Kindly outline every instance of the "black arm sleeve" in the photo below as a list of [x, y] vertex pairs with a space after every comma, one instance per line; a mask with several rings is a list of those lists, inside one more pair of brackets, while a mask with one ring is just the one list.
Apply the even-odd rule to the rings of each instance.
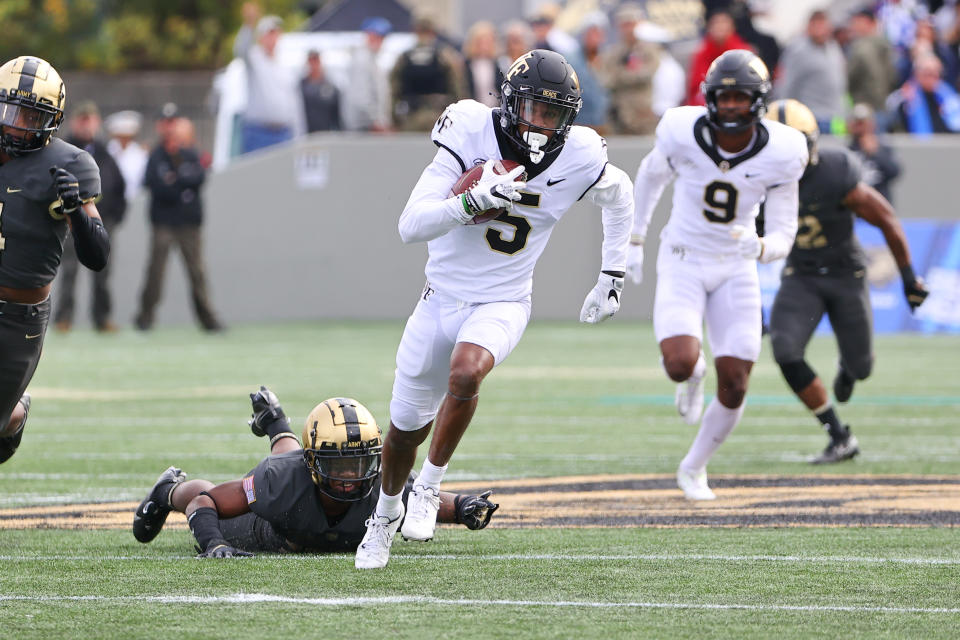
[[109, 235], [103, 225], [101, 220], [86, 215], [80, 207], [69, 214], [74, 243], [78, 259], [83, 265], [94, 271], [100, 271], [106, 266], [110, 251]]

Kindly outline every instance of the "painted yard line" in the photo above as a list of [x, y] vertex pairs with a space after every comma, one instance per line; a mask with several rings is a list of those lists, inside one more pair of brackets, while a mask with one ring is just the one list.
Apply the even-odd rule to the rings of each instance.
[[817, 612], [915, 613], [934, 614], [960, 614], [960, 608], [940, 608], [881, 606], [848, 606], [716, 603], [671, 602], [550, 601], [516, 600], [449, 599], [419, 596], [395, 596], [340, 598], [301, 598], [261, 594], [241, 594], [225, 596], [7, 596], [0, 595], [0, 602], [22, 601], [43, 603], [50, 602], [107, 602], [125, 604], [157, 603], [162, 604], [245, 604], [268, 603], [302, 604], [318, 606], [379, 606], [393, 604], [413, 604], [459, 606], [555, 607], [662, 609], [727, 610]]
[[[828, 563], [851, 564], [900, 564], [920, 566], [947, 566], [960, 565], [960, 558], [889, 557], [865, 556], [794, 556], [760, 555], [688, 554], [492, 554], [473, 555], [452, 554], [393, 555], [390, 561], [403, 562], [461, 560], [473, 562], [480, 561], [569, 561], [574, 562], [619, 561], [683, 562], [690, 561], [801, 563], [823, 564]], [[20, 562], [41, 561], [98, 561], [180, 561], [184, 559], [195, 559], [193, 555], [157, 556], [62, 555], [0, 555], [0, 561]], [[353, 554], [312, 554], [292, 555], [264, 555], [258, 557], [263, 561], [275, 561], [284, 562], [328, 560], [333, 561], [352, 561]]]

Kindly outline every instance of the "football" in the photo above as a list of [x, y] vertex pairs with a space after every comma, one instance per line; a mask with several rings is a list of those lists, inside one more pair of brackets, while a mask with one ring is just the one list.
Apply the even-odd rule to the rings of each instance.
[[[475, 185], [481, 177], [483, 172], [483, 164], [477, 164], [463, 173], [451, 189], [451, 195], [461, 195]], [[491, 220], [506, 212], [503, 208], [487, 210], [476, 215], [467, 224], [481, 224]], [[520, 163], [505, 159], [496, 160], [493, 168], [495, 173], [501, 175], [506, 174], [517, 167]], [[522, 172], [515, 181], [524, 181], [527, 177]]]

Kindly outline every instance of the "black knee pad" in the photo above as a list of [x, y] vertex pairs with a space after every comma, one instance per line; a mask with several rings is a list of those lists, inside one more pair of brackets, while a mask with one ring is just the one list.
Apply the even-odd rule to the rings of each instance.
[[818, 376], [804, 360], [798, 360], [784, 363], [778, 363], [785, 380], [794, 392], [799, 394], [804, 389]]

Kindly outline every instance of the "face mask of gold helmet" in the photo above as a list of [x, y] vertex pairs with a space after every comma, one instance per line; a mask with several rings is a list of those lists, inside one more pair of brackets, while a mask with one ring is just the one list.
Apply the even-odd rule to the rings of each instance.
[[60, 75], [47, 61], [32, 56], [20, 56], [0, 66], [0, 150], [11, 156], [18, 156], [43, 148], [62, 122], [65, 99], [65, 87]]
[[794, 99], [785, 99], [772, 102], [768, 107], [765, 117], [799, 130], [806, 137], [809, 156], [809, 164], [815, 166], [818, 162], [818, 152], [817, 145], [819, 134], [819, 130], [815, 116], [807, 106]]
[[315, 483], [322, 493], [338, 501], [357, 501], [369, 496], [379, 475], [382, 446], [381, 431], [372, 415], [361, 403], [349, 398], [331, 398], [316, 406], [307, 417], [302, 436], [304, 459]]

